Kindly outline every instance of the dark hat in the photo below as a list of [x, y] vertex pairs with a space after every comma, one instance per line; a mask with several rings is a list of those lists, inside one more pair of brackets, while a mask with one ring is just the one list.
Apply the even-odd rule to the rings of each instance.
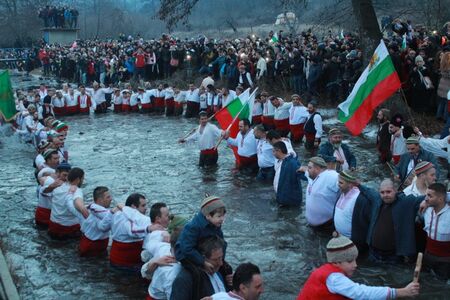
[[353, 172], [347, 171], [344, 170], [339, 173], [339, 176], [347, 182], [353, 183], [357, 183], [357, 178]]
[[401, 127], [403, 123], [403, 118], [401, 114], [395, 114], [391, 119], [390, 123], [395, 126], [397, 127]]
[[60, 170], [60, 171], [64, 170], [68, 171], [71, 170], [71, 166], [70, 164], [66, 162], [64, 162], [60, 163], [57, 167], [56, 170]]
[[53, 153], [57, 151], [56, 149], [51, 148], [49, 149], [48, 149], [45, 151], [44, 152], [42, 155], [44, 158], [45, 159], [46, 159]]

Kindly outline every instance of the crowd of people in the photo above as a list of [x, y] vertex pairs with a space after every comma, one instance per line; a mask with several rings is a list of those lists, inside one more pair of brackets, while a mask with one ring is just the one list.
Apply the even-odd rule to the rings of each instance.
[[[301, 290], [297, 299], [337, 298], [374, 299], [409, 297], [419, 295], [419, 283], [413, 282], [403, 288], [373, 287], [356, 283], [349, 278], [356, 269], [356, 258], [367, 259], [380, 264], [413, 262], [419, 251], [424, 253], [424, 266], [439, 277], [448, 280], [450, 267], [450, 207], [447, 197], [447, 188], [441, 181], [442, 167], [437, 158], [448, 159], [447, 149], [450, 142], [448, 131], [441, 140], [424, 137], [419, 128], [409, 128], [400, 114], [384, 109], [378, 111], [377, 149], [381, 163], [389, 163], [394, 178], [382, 180], [377, 190], [363, 184], [358, 175], [358, 166], [365, 164], [357, 161], [353, 148], [343, 140], [344, 134], [338, 127], [325, 132], [317, 100], [318, 93], [327, 92], [332, 96], [348, 94], [362, 70], [357, 41], [349, 35], [342, 39], [327, 37], [320, 41], [309, 31], [295, 38], [278, 33], [265, 40], [253, 38], [219, 42], [205, 40], [180, 42], [165, 36], [161, 41], [147, 42], [140, 40], [76, 43], [69, 48], [57, 47], [42, 49], [50, 56], [82, 57], [88, 64], [80, 69], [77, 63], [60, 67], [58, 75], [81, 83], [76, 87], [65, 83], [60, 91], [42, 85], [37, 90], [17, 91], [17, 109], [20, 113], [14, 128], [23, 140], [34, 144], [39, 152], [35, 160], [38, 196], [35, 220], [38, 226], [47, 228], [50, 236], [56, 239], [80, 238], [79, 252], [81, 256], [107, 255], [110, 239], [109, 259], [112, 266], [125, 272], [138, 272], [149, 280], [148, 299], [258, 299], [264, 290], [263, 275], [258, 267], [251, 263], [240, 264], [235, 270], [226, 262], [227, 246], [221, 227], [227, 210], [221, 197], [207, 195], [202, 201], [197, 214], [190, 221], [180, 216], [172, 216], [166, 203], [153, 203], [147, 215], [147, 199], [140, 193], [130, 194], [125, 203], [110, 209], [112, 199], [107, 186], [94, 188], [93, 203], [86, 205], [81, 187], [85, 171], [69, 164], [69, 151], [64, 145], [69, 125], [56, 119], [67, 115], [114, 112], [120, 114], [134, 114], [199, 117], [199, 125], [178, 142], [196, 142], [200, 151], [199, 166], [206, 167], [217, 164], [219, 155], [217, 145], [222, 139], [234, 150], [237, 168], [274, 187], [275, 199], [281, 209], [299, 207], [305, 198], [305, 218], [312, 230], [329, 235], [338, 232], [326, 245], [327, 263], [313, 271]], [[450, 53], [447, 41], [407, 32], [413, 27], [407, 25], [405, 34], [395, 25], [396, 34], [389, 44], [391, 55], [401, 77], [419, 69], [411, 65], [431, 60], [433, 51], [442, 51], [441, 66]], [[249, 118], [239, 118], [237, 130], [216, 126], [211, 120], [241, 98], [252, 102]], [[160, 76], [165, 77], [189, 62], [189, 67], [204, 75], [200, 87], [190, 83], [188, 88], [147, 82]], [[266, 92], [269, 82], [271, 86], [292, 83], [293, 94], [289, 100]], [[113, 74], [122, 58], [131, 62], [118, 80]], [[301, 166], [298, 157], [309, 151], [312, 156], [306, 166]], [[395, 36], [401, 40], [403, 36], [410, 45], [404, 49], [394, 42]], [[415, 97], [414, 87], [407, 87], [409, 80], [404, 81], [406, 94]], [[445, 89], [445, 72], [441, 72], [438, 89]], [[253, 100], [248, 91], [256, 86], [261, 88]], [[174, 46], [172, 53], [179, 51], [176, 65], [170, 49]], [[450, 100], [449, 87], [444, 100]], [[162, 50], [170, 54], [163, 59]]]
[[43, 20], [44, 28], [68, 28], [73, 29], [78, 27], [78, 19], [79, 13], [77, 9], [72, 7], [64, 6], [50, 6], [48, 5], [39, 9], [38, 14], [39, 18]]
[[[340, 235], [332, 238], [327, 246], [327, 263], [313, 272], [299, 294], [299, 299], [316, 299], [317, 295], [340, 295], [355, 299], [382, 299], [418, 295], [419, 283], [410, 283], [405, 288], [371, 287], [355, 283], [349, 279], [356, 268], [356, 257], [366, 257], [377, 263], [401, 263], [413, 261], [418, 252], [425, 252], [425, 266], [432, 269], [439, 278], [448, 279], [450, 251], [450, 208], [447, 202], [446, 186], [438, 182], [440, 167], [435, 156], [447, 158], [446, 148], [450, 137], [440, 140], [423, 137], [419, 129], [404, 130], [402, 116], [383, 109], [378, 116], [380, 127], [378, 145], [381, 159], [389, 159], [397, 176], [381, 181], [378, 191], [361, 184], [356, 171], [358, 165], [352, 148], [343, 141], [343, 132], [336, 128], [329, 130], [325, 142], [321, 116], [314, 101], [304, 105], [301, 96], [294, 94], [289, 102], [263, 91], [256, 96], [251, 119], [239, 120], [239, 132], [234, 137], [230, 131], [220, 129], [208, 119], [230, 101], [245, 92], [240, 86], [236, 91], [224, 90], [214, 95], [214, 79], [207, 75], [199, 89], [192, 84], [188, 90], [182, 91], [161, 85], [152, 89], [139, 87], [133, 92], [128, 85], [122, 89], [101, 87], [96, 82], [92, 89], [80, 86], [76, 90], [67, 85], [58, 91], [43, 86], [26, 94], [18, 92], [17, 108], [21, 113], [18, 132], [25, 140], [35, 143], [39, 152], [35, 161], [38, 184], [38, 202], [35, 219], [37, 225], [47, 227], [50, 236], [57, 239], [80, 238], [80, 256], [106, 255], [110, 239], [109, 259], [112, 266], [124, 271], [140, 271], [143, 277], [151, 280], [148, 291], [150, 299], [234, 299], [258, 299], [263, 292], [262, 274], [257, 266], [248, 262], [238, 266], [234, 272], [225, 260], [226, 246], [221, 227], [227, 209], [219, 196], [206, 196], [197, 215], [190, 221], [179, 216], [171, 217], [166, 203], [154, 203], [147, 216], [147, 200], [143, 194], [130, 194], [125, 203], [111, 209], [111, 196], [107, 187], [97, 187], [94, 191], [92, 204], [86, 205], [81, 187], [84, 171], [69, 165], [69, 154], [64, 142], [69, 128], [67, 124], [54, 118], [70, 114], [108, 111], [108, 93], [115, 113], [165, 114], [192, 117], [199, 115], [199, 126], [179, 142], [197, 142], [200, 150], [199, 166], [215, 165], [218, 160], [217, 140], [223, 139], [236, 150], [236, 165], [238, 169], [274, 186], [275, 198], [281, 208], [299, 207], [305, 197], [305, 217], [312, 230], [328, 234], [335, 230]], [[293, 145], [304, 141], [305, 150], [314, 154], [307, 166], [301, 166]], [[403, 192], [397, 193], [398, 185], [404, 187]], [[301, 181], [306, 181], [306, 189], [302, 188]], [[207, 92], [200, 92], [206, 86]]]

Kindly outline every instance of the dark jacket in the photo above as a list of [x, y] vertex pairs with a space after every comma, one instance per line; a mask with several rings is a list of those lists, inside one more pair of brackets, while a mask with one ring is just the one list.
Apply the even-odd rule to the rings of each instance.
[[[184, 300], [201, 299], [210, 296], [214, 294], [214, 290], [210, 281], [207, 275], [200, 268], [196, 271], [197, 275], [193, 275], [190, 271], [183, 267], [180, 272], [175, 279], [172, 285], [172, 291], [171, 295], [170, 300]], [[198, 278], [194, 278], [194, 276], [198, 276]]]
[[382, 163], [384, 163], [390, 161], [392, 156], [390, 149], [391, 139], [391, 135], [389, 132], [389, 122], [385, 122], [378, 131], [377, 134], [377, 148], [381, 155], [381, 159]]
[[[411, 256], [416, 254], [415, 225], [415, 219], [419, 209], [420, 203], [424, 200], [424, 196], [416, 197], [412, 195], [407, 196], [403, 193], [399, 193], [396, 195], [396, 199], [392, 204], [392, 210], [395, 235], [396, 255], [401, 256]], [[380, 210], [382, 206], [383, 202], [379, 194], [372, 203], [372, 213], [371, 213], [369, 229], [367, 236], [367, 242], [370, 246], [372, 240], [374, 228], [379, 216]]]
[[300, 165], [297, 159], [290, 155], [284, 159], [281, 166], [280, 174], [277, 191], [276, 197], [276, 201], [280, 204], [285, 205], [300, 205], [302, 201], [302, 192], [300, 174], [296, 172]]
[[[195, 264], [199, 266], [204, 266], [204, 257], [198, 252], [197, 247], [199, 241], [207, 237], [218, 236], [223, 240], [223, 233], [221, 229], [209, 222], [203, 214], [200, 211], [184, 228], [179, 237], [175, 247], [175, 256], [178, 262], [187, 259], [191, 261]], [[224, 260], [226, 251], [227, 244], [225, 241], [223, 250], [224, 256]]]
[[[334, 157], [334, 153], [335, 149], [334, 149], [332, 144], [328, 141], [325, 143], [320, 145], [319, 151], [319, 155], [326, 161], [335, 162], [336, 158]], [[342, 143], [341, 146], [342, 149], [346, 160], [349, 166], [349, 168], [356, 168], [356, 159], [352, 153], [347, 145]]]
[[[411, 159], [411, 157], [409, 153], [405, 153], [401, 155], [400, 160], [396, 168], [401, 180], [403, 181], [408, 175], [408, 166]], [[421, 148], [419, 151], [417, 158], [417, 163], [422, 161], [426, 161], [431, 162], [434, 166], [436, 170], [436, 178], [439, 178], [439, 169], [437, 161], [435, 157], [432, 153], [425, 150]]]

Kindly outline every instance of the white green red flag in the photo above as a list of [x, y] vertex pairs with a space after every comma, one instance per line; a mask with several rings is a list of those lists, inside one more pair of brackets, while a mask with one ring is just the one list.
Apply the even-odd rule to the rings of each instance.
[[350, 132], [354, 135], [359, 135], [370, 120], [375, 109], [377, 107], [387, 99], [401, 87], [401, 83], [383, 40], [381, 41], [372, 57], [369, 64], [364, 71], [356, 83], [352, 91], [346, 100], [338, 106], [339, 110], [338, 119], [343, 122]]
[[249, 94], [249, 88], [247, 90], [228, 103], [228, 104], [215, 114], [215, 118], [216, 118], [220, 126], [224, 130], [230, 130], [230, 137], [235, 138], [239, 131], [239, 120], [247, 119], [251, 122], [252, 117], [253, 105], [255, 93]]

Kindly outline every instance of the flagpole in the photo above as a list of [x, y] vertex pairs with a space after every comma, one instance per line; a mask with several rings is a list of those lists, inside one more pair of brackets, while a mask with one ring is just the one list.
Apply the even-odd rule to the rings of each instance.
[[[229, 131], [231, 127], [238, 118], [241, 113], [244, 109], [249, 101], [251, 100], [253, 95], [257, 93], [255, 92], [259, 89], [257, 88], [256, 88], [249, 97], [248, 100], [243, 106], [235, 117], [229, 125], [225, 131]], [[224, 138], [225, 137], [221, 136], [216, 144], [214, 148], [214, 150], [217, 150], [218, 147]], [[252, 114], [252, 112], [249, 112], [249, 114]]]
[[411, 119], [413, 127], [416, 127], [416, 125], [414, 121], [413, 114], [412, 116], [411, 110], [407, 102], [407, 100], [404, 92], [402, 88], [400, 88], [400, 91], [402, 98], [404, 101], [406, 105], [407, 111]]

